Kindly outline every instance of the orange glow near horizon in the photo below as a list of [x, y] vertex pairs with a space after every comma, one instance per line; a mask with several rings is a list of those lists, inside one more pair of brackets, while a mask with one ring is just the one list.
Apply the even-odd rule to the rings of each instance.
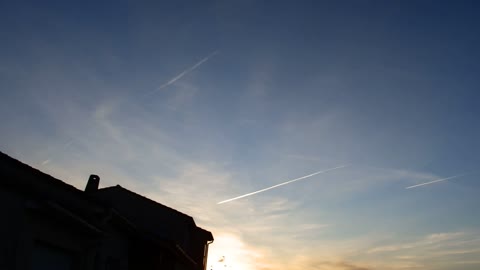
[[252, 270], [256, 269], [257, 259], [261, 259], [262, 253], [249, 247], [238, 237], [232, 234], [223, 233], [215, 237], [215, 241], [210, 245], [208, 257], [207, 270], [218, 270], [222, 269], [235, 270]]

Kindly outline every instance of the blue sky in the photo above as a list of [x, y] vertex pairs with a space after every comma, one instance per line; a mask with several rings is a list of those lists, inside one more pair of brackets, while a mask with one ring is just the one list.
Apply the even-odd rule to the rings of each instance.
[[[287, 269], [477, 269], [480, 265], [480, 220], [478, 213], [480, 186], [478, 178], [480, 126], [477, 119], [480, 114], [480, 33], [477, 1], [133, 1], [84, 1], [75, 3], [62, 1], [5, 1], [0, 4], [0, 91], [0, 150], [82, 189], [90, 173], [100, 174], [102, 186], [119, 184], [193, 216], [199, 225], [214, 232], [215, 240], [209, 256], [209, 269]], [[350, 166], [221, 205], [217, 202], [319, 171], [346, 164]], [[405, 187], [461, 174], [467, 175], [445, 181], [410, 189]]]

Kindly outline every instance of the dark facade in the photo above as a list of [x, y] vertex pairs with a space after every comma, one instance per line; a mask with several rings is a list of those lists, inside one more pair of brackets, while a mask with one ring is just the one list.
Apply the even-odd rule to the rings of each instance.
[[196, 226], [193, 218], [119, 186], [98, 189], [99, 177], [91, 176], [84, 192], [16, 160], [0, 152], [0, 209], [2, 217], [0, 224], [0, 269], [11, 269], [34, 270], [38, 269], [61, 270], [73, 270], [146, 269], [204, 270], [208, 253], [208, 245], [214, 240], [211, 233]]

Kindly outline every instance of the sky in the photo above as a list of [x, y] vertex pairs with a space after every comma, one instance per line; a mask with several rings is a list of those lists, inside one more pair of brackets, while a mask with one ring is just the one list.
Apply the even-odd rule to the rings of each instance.
[[[90, 174], [99, 174], [102, 187], [118, 184], [192, 216], [197, 225], [213, 232], [216, 241], [210, 247], [208, 269], [268, 270], [272, 269], [343, 270], [448, 269], [467, 270], [480, 269], [480, 185], [478, 165], [480, 161], [480, 18], [479, 1], [256, 1], [250, 0], [184, 1], [0, 1], [0, 151], [67, 182], [82, 190]], [[255, 194], [220, 204], [226, 200], [251, 193]], [[312, 176], [282, 185], [276, 185], [312, 174]]]

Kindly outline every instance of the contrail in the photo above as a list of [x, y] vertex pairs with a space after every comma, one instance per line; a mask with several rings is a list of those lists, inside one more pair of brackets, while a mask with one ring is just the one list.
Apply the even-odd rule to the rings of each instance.
[[460, 177], [465, 175], [467, 174], [461, 174], [457, 175], [445, 178], [439, 179], [424, 183], [418, 184], [411, 186], [406, 187], [406, 189], [409, 189], [421, 186], [432, 184], [438, 182], [449, 180], [451, 179]]
[[214, 51], [214, 52], [210, 54], [192, 66], [188, 68], [171, 79], [167, 82], [163, 84], [156, 89], [152, 91], [145, 94], [144, 97], [152, 94], [168, 86], [173, 84], [184, 76], [193, 71], [203, 64], [218, 53], [218, 51]]
[[60, 150], [64, 151], [73, 143], [73, 139], [69, 139], [61, 148], [54, 151], [52, 155], [51, 153], [49, 158], [48, 156], [44, 161], [41, 162], [42, 167], [48, 164], [52, 161], [52, 156], [53, 156], [57, 155], [60, 151]]
[[348, 166], [346, 165], [336, 167], [320, 171], [304, 176], [291, 180], [282, 183], [269, 187], [256, 191], [249, 193], [236, 197], [219, 202], [216, 204], [221, 204], [233, 201], [239, 199], [249, 196], [266, 191], [274, 188], [292, 183], [303, 179], [311, 177], [315, 175], [319, 174], [338, 169], [343, 168]]

